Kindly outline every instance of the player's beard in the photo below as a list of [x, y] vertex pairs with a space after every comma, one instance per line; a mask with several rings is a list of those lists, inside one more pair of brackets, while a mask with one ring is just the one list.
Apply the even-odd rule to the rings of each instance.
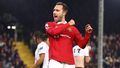
[[57, 22], [61, 22], [63, 18], [63, 15], [62, 15], [58, 17], [54, 17], [54, 21]]

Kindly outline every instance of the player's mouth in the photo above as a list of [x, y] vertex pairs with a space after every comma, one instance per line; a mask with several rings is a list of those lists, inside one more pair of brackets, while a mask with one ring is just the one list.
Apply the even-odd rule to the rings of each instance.
[[56, 18], [59, 16], [55, 15], [52, 17]]
[[54, 17], [54, 20], [58, 20], [58, 16], [54, 15], [56, 16], [52, 16]]

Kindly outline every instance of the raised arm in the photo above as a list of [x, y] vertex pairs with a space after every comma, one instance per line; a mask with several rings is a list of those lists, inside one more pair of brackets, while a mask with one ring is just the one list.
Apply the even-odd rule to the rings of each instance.
[[75, 30], [75, 40], [78, 45], [82, 48], [86, 48], [85, 47], [89, 40], [93, 29], [92, 28], [88, 23], [85, 28], [86, 33], [84, 37], [83, 38], [81, 34], [77, 29], [76, 27]]
[[49, 23], [45, 24], [45, 28], [48, 34], [52, 35], [55, 36], [53, 35], [58, 35], [62, 33], [62, 31], [66, 29], [68, 27], [75, 24], [76, 23], [72, 20], [71, 19], [68, 23], [64, 24], [58, 24], [54, 22], [47, 22]]
[[69, 26], [71, 26], [67, 23], [68, 24], [57, 24], [53, 23], [55, 24], [51, 23], [47, 23], [45, 26], [45, 28], [48, 34], [53, 35], [57, 35], [61, 34], [63, 30]]

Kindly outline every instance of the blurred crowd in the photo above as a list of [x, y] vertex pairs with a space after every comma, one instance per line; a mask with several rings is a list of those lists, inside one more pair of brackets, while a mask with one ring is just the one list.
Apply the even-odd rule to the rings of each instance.
[[15, 49], [15, 45], [13, 45], [13, 39], [11, 38], [10, 37], [8, 34], [4, 33], [5, 34], [0, 34], [0, 68], [26, 68], [26, 66], [20, 58], [18, 52], [18, 51], [19, 50]]
[[[104, 35], [103, 40], [103, 68], [120, 68], [120, 35], [118, 34], [111, 34], [109, 35]], [[90, 63], [86, 65], [88, 66], [85, 68], [97, 68], [97, 64], [98, 56], [97, 58], [98, 54], [97, 55], [98, 47], [97, 49], [98, 45], [97, 41], [98, 43], [98, 38], [96, 36], [93, 36], [92, 40], [91, 38], [91, 44], [90, 44], [92, 48], [90, 52], [91, 58], [92, 58]]]
[[103, 53], [104, 63], [104, 68], [120, 68], [120, 35], [112, 34], [114, 35], [105, 35], [104, 38], [104, 43], [103, 48], [104, 46], [103, 50], [104, 49], [103, 51], [104, 55]]

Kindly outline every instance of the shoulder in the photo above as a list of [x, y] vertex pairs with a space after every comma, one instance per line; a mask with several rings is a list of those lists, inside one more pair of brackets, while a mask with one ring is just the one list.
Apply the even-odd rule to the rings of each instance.
[[48, 48], [48, 44], [46, 42], [42, 42], [41, 45], [43, 48]]
[[43, 50], [44, 47], [40, 44], [42, 43], [38, 44], [37, 49], [35, 50], [39, 51]]
[[66, 28], [70, 30], [75, 34], [79, 32], [79, 31], [75, 26], [71, 26], [68, 28]]
[[48, 48], [48, 46], [45, 42], [41, 42], [40, 45], [39, 43], [37, 48], [40, 50]]
[[41, 42], [41, 46], [47, 46], [47, 43], [45, 42]]
[[74, 26], [70, 26], [70, 28], [74, 30], [79, 30]]
[[57, 23], [55, 22], [46, 22], [45, 25], [47, 24], [48, 25], [52, 25]]
[[37, 47], [38, 49], [42, 47], [43, 47], [42, 43], [39, 43]]

